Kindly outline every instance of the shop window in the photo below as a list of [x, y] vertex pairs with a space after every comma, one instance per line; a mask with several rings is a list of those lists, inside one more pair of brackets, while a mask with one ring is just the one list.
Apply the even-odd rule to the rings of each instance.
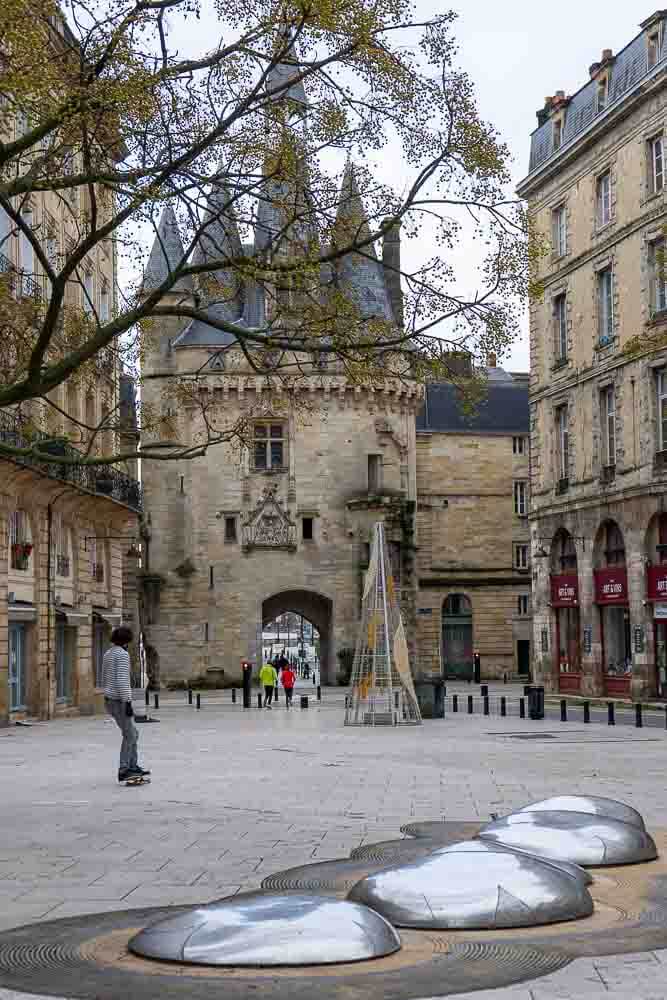
[[19, 571], [26, 572], [30, 569], [33, 548], [28, 518], [25, 511], [19, 509], [11, 512], [9, 526], [10, 558], [10, 569]]
[[254, 468], [259, 471], [274, 471], [283, 469], [285, 465], [285, 448], [284, 425], [271, 423], [259, 423], [254, 425]]
[[225, 534], [224, 538], [226, 543], [233, 543], [237, 541], [237, 519], [233, 516], [225, 517]]

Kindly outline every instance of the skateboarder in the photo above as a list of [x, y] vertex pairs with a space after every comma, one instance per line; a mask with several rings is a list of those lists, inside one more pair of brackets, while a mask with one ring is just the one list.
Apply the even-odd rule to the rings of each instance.
[[105, 707], [106, 712], [113, 717], [122, 733], [118, 779], [121, 782], [133, 779], [145, 778], [151, 772], [139, 767], [137, 757], [137, 747], [138, 733], [133, 717], [130, 681], [130, 661], [128, 647], [134, 637], [131, 629], [121, 626], [112, 630], [111, 639], [112, 645], [103, 656], [103, 680]]

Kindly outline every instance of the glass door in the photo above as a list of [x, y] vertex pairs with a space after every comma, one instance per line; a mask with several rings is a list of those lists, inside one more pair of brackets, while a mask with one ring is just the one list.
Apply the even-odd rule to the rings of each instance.
[[661, 698], [667, 698], [667, 621], [659, 620], [655, 620], [655, 646], [656, 680], [657, 696]]
[[10, 697], [10, 710], [19, 710], [26, 708], [26, 675], [27, 671], [25, 659], [25, 626], [21, 624], [10, 623], [8, 631], [9, 651], [9, 675]]
[[56, 700], [61, 701], [67, 701], [71, 696], [71, 667], [72, 663], [71, 646], [71, 637], [64, 623], [56, 622]]

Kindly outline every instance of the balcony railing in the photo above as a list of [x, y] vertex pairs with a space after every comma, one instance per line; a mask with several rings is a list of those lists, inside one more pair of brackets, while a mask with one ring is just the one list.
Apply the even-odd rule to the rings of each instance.
[[40, 450], [51, 455], [69, 459], [76, 464], [64, 464], [49, 461], [33, 455], [12, 458], [19, 464], [36, 469], [41, 474], [64, 481], [91, 492], [108, 496], [139, 512], [142, 510], [142, 489], [139, 482], [127, 476], [109, 464], [93, 466], [81, 463], [83, 455], [65, 440], [60, 440], [28, 428], [26, 419], [12, 413], [0, 410], [0, 442], [16, 448], [28, 448], [43, 443]]
[[5, 255], [0, 253], [0, 274], [9, 275], [9, 287], [11, 292], [22, 297], [29, 297], [37, 299], [41, 299], [42, 295], [41, 283], [33, 277], [16, 268], [10, 259]]

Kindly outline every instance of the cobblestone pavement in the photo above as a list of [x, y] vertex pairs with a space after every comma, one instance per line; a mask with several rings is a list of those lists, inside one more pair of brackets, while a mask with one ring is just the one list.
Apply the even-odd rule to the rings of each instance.
[[[398, 730], [343, 728], [341, 691], [324, 689], [322, 705], [315, 703], [313, 687], [302, 682], [300, 690], [311, 695], [309, 709], [248, 710], [231, 704], [229, 693], [202, 695], [202, 711], [189, 708], [182, 693], [164, 698], [155, 714], [161, 724], [140, 726], [141, 759], [154, 771], [152, 785], [129, 789], [114, 782], [119, 733], [112, 721], [99, 717], [0, 729], [0, 929], [67, 916], [160, 904], [204, 902], [257, 886], [266, 875], [291, 866], [346, 856], [358, 845], [399, 836], [399, 826], [413, 819], [485, 820], [534, 799], [565, 791], [600, 794], [620, 798], [641, 810], [649, 827], [667, 827], [667, 732], [638, 730], [461, 715]], [[461, 995], [461, 1000], [621, 1000], [667, 1000], [667, 952], [577, 960], [557, 974], [512, 988]], [[0, 990], [0, 1000], [14, 1000], [22, 995]]]

